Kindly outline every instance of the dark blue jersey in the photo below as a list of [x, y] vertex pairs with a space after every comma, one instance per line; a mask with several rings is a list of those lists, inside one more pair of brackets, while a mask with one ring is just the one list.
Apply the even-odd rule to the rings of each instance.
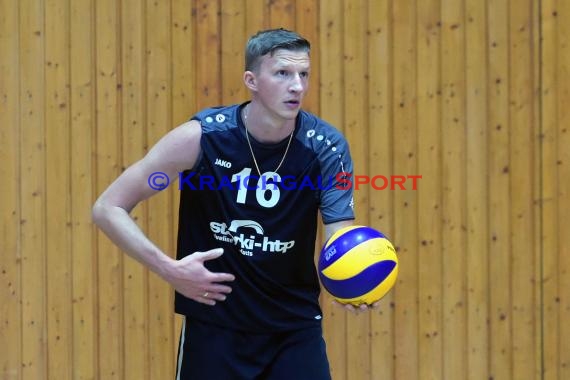
[[[224, 248], [224, 256], [204, 263], [210, 271], [232, 273], [237, 279], [231, 283], [232, 291], [224, 302], [218, 302], [214, 307], [195, 302], [176, 293], [176, 311], [196, 319], [233, 329], [255, 332], [282, 331], [320, 324], [321, 312], [318, 300], [320, 289], [314, 262], [315, 241], [319, 209], [324, 224], [354, 219], [352, 189], [345, 189], [341, 180], [344, 172], [352, 174], [352, 164], [347, 142], [338, 130], [311, 114], [303, 111], [299, 113], [292, 139], [273, 144], [263, 144], [249, 137], [261, 174], [257, 171], [240, 116], [241, 104], [222, 108], [213, 108], [202, 111], [193, 118], [202, 124], [201, 153], [194, 168], [180, 174], [179, 185], [181, 192], [178, 240], [178, 260], [196, 251], [204, 251], [219, 247]], [[286, 151], [288, 151], [280, 168], [275, 172]]]

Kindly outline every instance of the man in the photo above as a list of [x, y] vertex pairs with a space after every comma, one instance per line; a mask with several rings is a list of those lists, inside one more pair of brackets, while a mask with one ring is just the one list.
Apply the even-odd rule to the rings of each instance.
[[[353, 171], [347, 142], [336, 129], [314, 116], [301, 110], [302, 101], [307, 91], [310, 71], [310, 43], [294, 32], [279, 29], [260, 32], [249, 40], [246, 49], [246, 69], [243, 79], [251, 94], [251, 101], [243, 104], [204, 110], [163, 137], [144, 158], [127, 169], [99, 198], [93, 208], [94, 221], [119, 247], [170, 283], [176, 291], [175, 311], [185, 316], [179, 351], [177, 377], [183, 379], [330, 379], [330, 373], [321, 326], [321, 311], [318, 303], [319, 287], [313, 257], [317, 226], [317, 211], [321, 212], [327, 236], [353, 222], [352, 190], [337, 186], [340, 174]], [[129, 212], [141, 201], [156, 193], [146, 182], [159, 171], [173, 180], [178, 178], [181, 195], [177, 261], [170, 258], [148, 239], [129, 216]]]

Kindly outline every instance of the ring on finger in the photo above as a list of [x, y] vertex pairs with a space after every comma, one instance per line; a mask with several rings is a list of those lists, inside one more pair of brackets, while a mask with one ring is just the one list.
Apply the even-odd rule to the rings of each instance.
[[209, 294], [209, 292], [205, 292], [203, 295], [204, 298], [207, 298]]

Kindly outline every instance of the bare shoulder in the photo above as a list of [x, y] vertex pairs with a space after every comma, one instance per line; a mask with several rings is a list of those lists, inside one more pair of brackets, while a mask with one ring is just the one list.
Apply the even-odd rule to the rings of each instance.
[[196, 119], [182, 124], [169, 132], [158, 141], [150, 150], [147, 155], [143, 160], [144, 164], [160, 170], [160, 165], [164, 171], [181, 171], [192, 168], [200, 154], [200, 142], [202, 131], [200, 123]]
[[162, 137], [149, 151], [144, 157], [127, 168], [101, 195], [96, 203], [96, 209], [104, 209], [110, 207], [120, 207], [129, 211], [139, 202], [155, 194], [163, 188], [152, 186], [150, 180], [157, 174], [161, 175], [161, 184], [167, 184], [176, 180], [179, 173], [192, 168], [195, 164], [200, 154], [201, 124], [196, 121], [190, 121], [175, 128]]

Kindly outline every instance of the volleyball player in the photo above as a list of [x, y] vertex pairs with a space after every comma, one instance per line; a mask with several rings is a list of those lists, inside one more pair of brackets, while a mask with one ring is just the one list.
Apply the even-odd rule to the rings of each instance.
[[[277, 29], [259, 32], [247, 42], [244, 82], [252, 98], [241, 104], [201, 110], [188, 121], [165, 135], [144, 157], [121, 174], [98, 199], [93, 210], [94, 221], [119, 247], [167, 281], [175, 290], [175, 311], [185, 316], [178, 357], [177, 379], [330, 379], [330, 370], [321, 329], [322, 315], [319, 303], [319, 283], [314, 264], [314, 256], [319, 210], [327, 237], [340, 228], [351, 225], [354, 218], [352, 189], [328, 183], [329, 178], [338, 179], [338, 173], [352, 173], [353, 167], [347, 142], [338, 130], [316, 116], [302, 110], [302, 101], [308, 89], [311, 69], [309, 42], [295, 32]], [[149, 240], [128, 214], [137, 204], [158, 191], [150, 180], [156, 172], [168, 176], [168, 181], [179, 179], [180, 200], [177, 257], [173, 259]]]

